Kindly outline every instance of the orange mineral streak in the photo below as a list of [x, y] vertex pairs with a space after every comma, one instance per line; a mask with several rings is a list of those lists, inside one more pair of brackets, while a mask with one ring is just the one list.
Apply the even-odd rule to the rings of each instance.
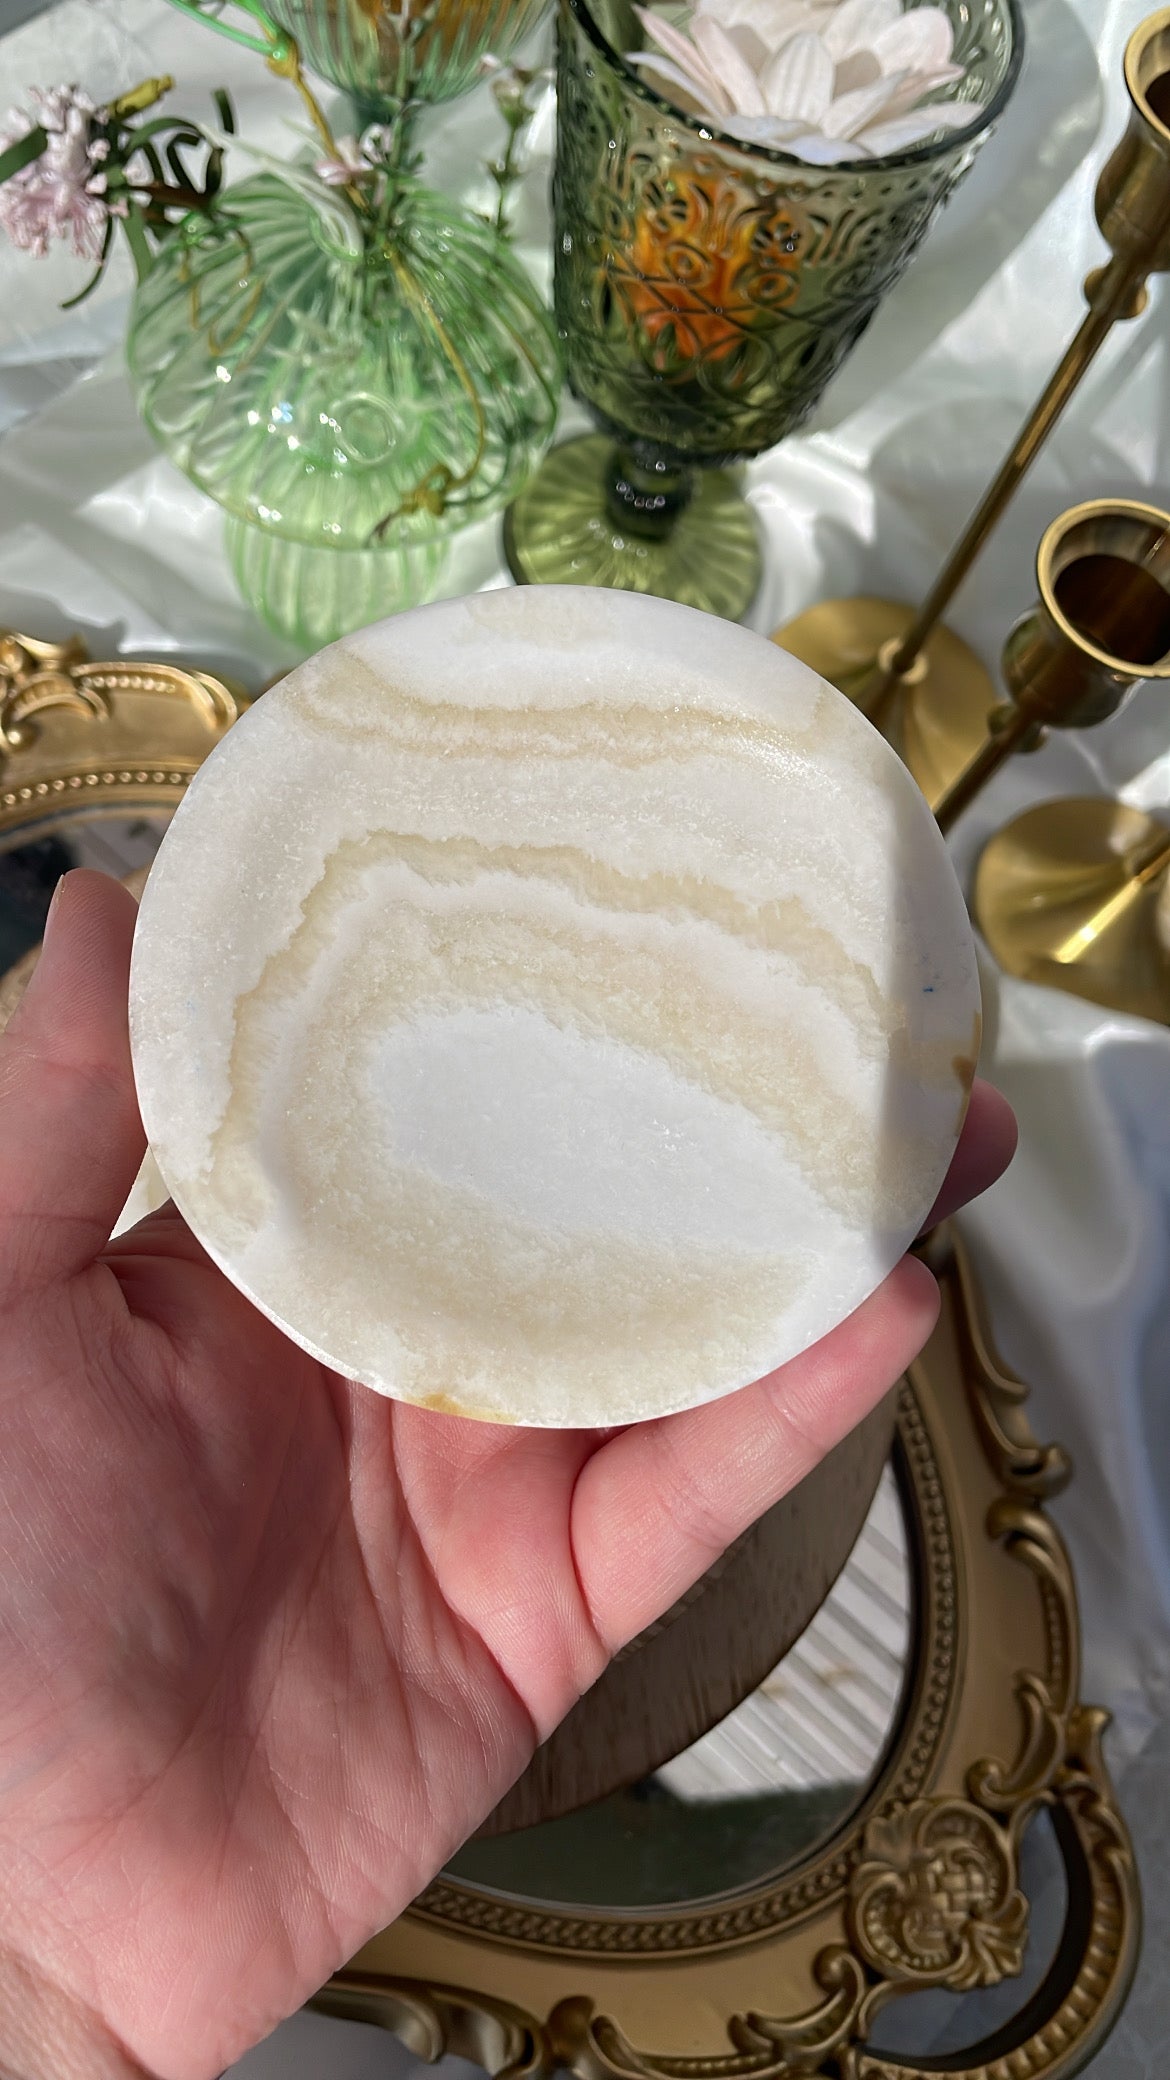
[[734, 353], [751, 330], [796, 299], [806, 234], [801, 212], [789, 202], [759, 199], [734, 181], [718, 176], [676, 174], [667, 182], [649, 184], [627, 243], [608, 254], [608, 267], [620, 305], [649, 348], [652, 364], [661, 374], [693, 374], [690, 363], [722, 361]]

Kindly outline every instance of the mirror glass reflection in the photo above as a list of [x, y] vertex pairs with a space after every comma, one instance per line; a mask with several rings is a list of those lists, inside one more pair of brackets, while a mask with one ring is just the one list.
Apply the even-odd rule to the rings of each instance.
[[865, 1525], [839, 1579], [809, 1627], [758, 1689], [701, 1739], [645, 1780], [578, 1811], [515, 1833], [468, 1843], [449, 1864], [447, 1874], [482, 1888], [531, 1900], [568, 1905], [640, 1909], [683, 1903], [757, 1883], [809, 1852], [834, 1832], [858, 1802], [881, 1759], [900, 1713], [911, 1635], [912, 1587], [904, 1513], [896, 1476], [887, 1465]]
[[48, 907], [60, 876], [74, 867], [90, 867], [121, 878], [151, 863], [170, 817], [162, 813], [114, 817], [85, 816], [65, 821], [46, 835], [12, 834], [0, 847], [0, 975], [41, 939]]

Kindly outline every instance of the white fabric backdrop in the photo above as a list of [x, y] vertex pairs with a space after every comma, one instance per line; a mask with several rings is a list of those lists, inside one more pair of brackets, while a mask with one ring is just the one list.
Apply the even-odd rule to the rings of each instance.
[[[1114, 1768], [1142, 1753], [1136, 1827], [1164, 1957], [1170, 1737], [1158, 1729], [1170, 1690], [1170, 1345], [1170, 1031], [996, 976], [989, 963], [986, 1069], [1019, 1107], [1023, 1143], [1012, 1172], [968, 1217], [1005, 1356], [1032, 1385], [1034, 1425], [1072, 1448], [1078, 1479], [1055, 1509], [1076, 1558], [1085, 1629], [1085, 1696], [1114, 1710]], [[767, 536], [768, 576], [752, 620], [765, 630], [822, 596], [860, 590], [918, 599], [1082, 312], [1080, 279], [1103, 255], [1090, 210], [1095, 171], [1125, 122], [1121, 49], [1144, 11], [1141, 0], [1024, 0], [1030, 50], [1013, 106], [971, 177], [824, 400], [814, 427], [750, 468], [750, 489]], [[291, 661], [237, 598], [220, 545], [220, 515], [156, 453], [135, 417], [119, 355], [129, 277], [123, 260], [79, 313], [57, 311], [81, 276], [66, 254], [38, 263], [0, 247], [0, 575], [0, 620], [46, 635], [84, 629], [93, 646], [190, 657], [255, 683]], [[1108, 493], [1170, 498], [1170, 393], [1165, 292], [1155, 289], [1146, 317], [1118, 330], [955, 606], [952, 623], [993, 664], [1010, 623], [1032, 598], [1034, 549], [1045, 524], [1073, 499]], [[210, 87], [228, 84], [250, 139], [286, 151], [299, 108], [258, 62], [153, 0], [66, 0], [0, 43], [0, 104], [67, 75], [100, 96], [167, 69], [180, 80], [174, 106], [206, 114]], [[1170, 808], [1170, 718], [1164, 693], [1147, 688], [1099, 732], [1061, 738], [999, 776], [955, 833], [955, 859], [967, 875], [983, 838], [1027, 801], [1058, 793], [1114, 791], [1142, 807]], [[344, 2080], [411, 2064], [383, 2039], [300, 2017], [238, 2069], [241, 2080], [329, 2072]], [[483, 92], [431, 121], [429, 147], [447, 185], [488, 197], [481, 164], [498, 136], [490, 100]], [[1152, 1943], [1135, 2007], [1095, 2070], [1120, 2079], [1160, 2070], [1170, 2014]], [[544, 108], [520, 211], [521, 246], [546, 279], [546, 177], [553, 122]], [[464, 537], [450, 567], [448, 590], [504, 581], [493, 525]]]

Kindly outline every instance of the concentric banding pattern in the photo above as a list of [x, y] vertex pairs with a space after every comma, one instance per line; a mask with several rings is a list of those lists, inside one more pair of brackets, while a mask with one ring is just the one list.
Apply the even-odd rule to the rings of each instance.
[[528, 1423], [616, 1423], [703, 1400], [753, 1379], [823, 1334], [871, 1290], [918, 1229], [952, 1152], [977, 1052], [978, 996], [971, 936], [957, 885], [926, 805], [892, 753], [841, 696], [759, 637], [655, 599], [553, 588], [492, 593], [423, 610], [348, 638], [303, 666], [246, 714], [198, 776], [163, 845], [144, 898], [132, 979], [132, 1039], [144, 1120], [163, 1174], [201, 1239], [238, 1284], [299, 1341], [379, 1390], [447, 1409]]

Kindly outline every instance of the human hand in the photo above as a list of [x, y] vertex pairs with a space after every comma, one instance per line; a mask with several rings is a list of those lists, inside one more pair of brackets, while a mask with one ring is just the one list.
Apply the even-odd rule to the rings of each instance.
[[[411, 1899], [488, 1812], [609, 1657], [671, 1603], [743, 1529], [808, 1472], [894, 1382], [930, 1333], [938, 1296], [924, 1266], [907, 1259], [847, 1323], [782, 1371], [718, 1403], [616, 1434], [507, 1429], [421, 1412], [347, 1383], [288, 1342], [212, 1265], [172, 1206], [108, 1241], [144, 1151], [129, 1061], [125, 1003], [135, 904], [115, 882], [80, 872], [61, 884], [36, 976], [0, 1044], [0, 1936], [0, 2072], [20, 2080], [110, 2080], [145, 2070], [163, 2080], [207, 2080], [270, 2030]], [[1009, 1161], [1015, 1130], [1005, 1103], [978, 1085], [939, 1215], [985, 1187]]]

